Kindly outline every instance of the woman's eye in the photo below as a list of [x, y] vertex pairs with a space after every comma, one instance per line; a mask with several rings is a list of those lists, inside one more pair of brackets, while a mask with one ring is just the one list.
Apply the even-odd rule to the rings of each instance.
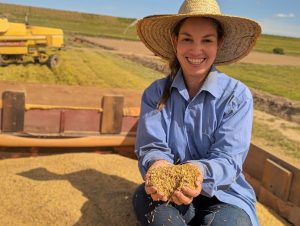
[[208, 39], [204, 39], [203, 42], [208, 43], [212, 42], [212, 40]]
[[192, 40], [188, 38], [185, 38], [181, 40], [184, 42], [190, 42]]

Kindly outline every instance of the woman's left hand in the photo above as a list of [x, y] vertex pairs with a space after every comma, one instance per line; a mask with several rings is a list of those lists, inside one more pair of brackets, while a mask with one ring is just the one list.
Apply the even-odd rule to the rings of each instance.
[[202, 184], [203, 178], [201, 174], [200, 174], [195, 183], [196, 188], [194, 189], [192, 189], [188, 187], [184, 187], [179, 191], [175, 191], [172, 196], [171, 199], [171, 201], [178, 205], [186, 205], [190, 204], [193, 200], [193, 198], [198, 197], [196, 196], [200, 195], [202, 188]]

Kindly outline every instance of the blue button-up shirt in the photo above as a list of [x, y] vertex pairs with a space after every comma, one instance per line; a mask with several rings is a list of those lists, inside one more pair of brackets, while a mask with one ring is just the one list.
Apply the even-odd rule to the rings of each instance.
[[158, 80], [151, 84], [144, 92], [142, 99], [140, 120], [138, 126], [135, 152], [138, 158], [140, 173], [144, 176], [151, 162], [162, 159], [175, 164], [180, 163], [191, 162], [198, 165], [203, 174], [202, 194], [209, 197], [216, 196], [220, 201], [238, 206], [246, 211], [252, 220], [253, 225], [258, 225], [255, 209], [255, 193], [244, 177], [242, 170], [242, 166], [248, 152], [250, 144], [253, 115], [253, 100], [249, 89], [242, 83], [218, 71], [213, 66], [203, 85], [194, 98], [190, 99], [181, 70], [179, 70], [171, 86], [171, 94], [162, 112], [156, 109], [157, 103], [163, 92], [166, 81], [166, 78]]

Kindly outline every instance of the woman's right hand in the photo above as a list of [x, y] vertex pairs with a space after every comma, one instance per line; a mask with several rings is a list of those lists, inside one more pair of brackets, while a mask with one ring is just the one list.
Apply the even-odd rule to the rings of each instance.
[[154, 201], [164, 201], [164, 202], [168, 201], [168, 197], [163, 194], [158, 192], [156, 188], [151, 184], [150, 179], [150, 173], [149, 175], [150, 170], [155, 169], [153, 168], [168, 166], [172, 165], [172, 164], [165, 160], [157, 160], [150, 166], [146, 174], [144, 180], [145, 178], [145, 190], [148, 195], [152, 195], [151, 196]]

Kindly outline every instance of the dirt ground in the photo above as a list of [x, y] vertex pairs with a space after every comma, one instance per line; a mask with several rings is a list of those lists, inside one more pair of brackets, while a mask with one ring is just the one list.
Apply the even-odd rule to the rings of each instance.
[[299, 124], [298, 123], [290, 122], [274, 116], [258, 110], [254, 110], [254, 114], [255, 120], [259, 121], [257, 122], [262, 122], [275, 130], [277, 130], [281, 131], [282, 135], [294, 141], [299, 142], [300, 140]]
[[[293, 141], [298, 142], [300, 141], [300, 131], [299, 129], [300, 127], [298, 123], [291, 122], [259, 110], [254, 110], [254, 121], [259, 124], [268, 126], [274, 130], [272, 131], [280, 131], [282, 139], [288, 139]], [[294, 158], [288, 155], [283, 151], [281, 147], [276, 145], [272, 145], [272, 143], [268, 142], [267, 143], [265, 139], [258, 138], [260, 137], [254, 137], [253, 135], [251, 142], [252, 143], [269, 152], [281, 159], [298, 168], [300, 168], [300, 162], [298, 158]]]
[[[124, 95], [124, 105], [127, 107], [138, 107], [140, 104], [140, 100], [141, 92], [128, 89], [114, 89], [94, 87], [82, 86], [55, 85], [43, 84], [27, 83], [23, 83], [10, 81], [0, 81], [0, 94], [2, 95], [3, 92], [8, 91], [25, 92], [25, 99], [26, 103], [30, 104], [43, 105], [66, 106], [95, 107], [101, 107], [101, 100], [104, 95]], [[1, 98], [0, 101], [1, 104]]]
[[[134, 190], [142, 181], [141, 177], [137, 169], [137, 161], [128, 158], [113, 154], [79, 153], [75, 154], [65, 154], [42, 157], [11, 159], [0, 160], [0, 176], [1, 180], [0, 187], [0, 226], [43, 226], [47, 225], [56, 226], [88, 226], [137, 226], [131, 203]], [[258, 203], [257, 210], [259, 217], [262, 226], [277, 225], [275, 226], [289, 225], [270, 210]]]

